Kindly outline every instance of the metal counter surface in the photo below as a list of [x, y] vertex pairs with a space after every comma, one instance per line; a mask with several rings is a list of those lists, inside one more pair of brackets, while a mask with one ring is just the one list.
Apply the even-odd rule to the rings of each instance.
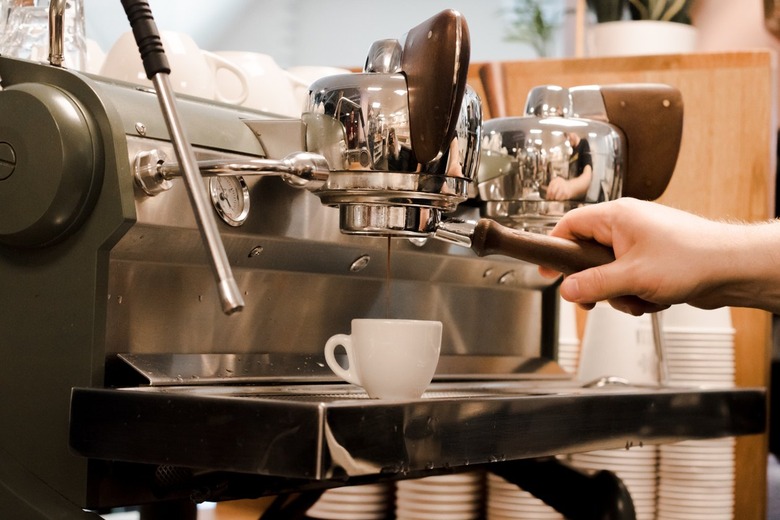
[[686, 439], [741, 435], [763, 432], [766, 423], [766, 394], [763, 388], [726, 389], [670, 388], [615, 386], [585, 389], [568, 382], [434, 382], [420, 399], [404, 401], [371, 400], [360, 388], [345, 384], [318, 384], [259, 386], [180, 386], [113, 389], [78, 388], [73, 391], [71, 403], [70, 444], [77, 453], [91, 458], [182, 466], [281, 477], [323, 480], [372, 475], [388, 476], [567, 453], [675, 442]]

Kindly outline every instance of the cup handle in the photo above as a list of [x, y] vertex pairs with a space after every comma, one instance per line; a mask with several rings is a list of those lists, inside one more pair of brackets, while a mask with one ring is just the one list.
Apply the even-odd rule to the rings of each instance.
[[[348, 382], [356, 385], [361, 386], [360, 380], [357, 374], [353, 369], [354, 367], [352, 349], [352, 341], [350, 336], [345, 334], [337, 334], [328, 339], [325, 346], [324, 351], [326, 363], [335, 374]], [[335, 350], [338, 346], [342, 346], [346, 352], [349, 364], [347, 369], [344, 369], [338, 362], [335, 357]]]
[[241, 93], [235, 98], [229, 98], [221, 94], [217, 85], [215, 95], [216, 100], [221, 102], [238, 105], [242, 105], [247, 100], [249, 93], [249, 87], [247, 77], [244, 71], [232, 62], [220, 56], [208, 51], [201, 51], [215, 72], [220, 69], [227, 70], [236, 76], [240, 83], [241, 87]]

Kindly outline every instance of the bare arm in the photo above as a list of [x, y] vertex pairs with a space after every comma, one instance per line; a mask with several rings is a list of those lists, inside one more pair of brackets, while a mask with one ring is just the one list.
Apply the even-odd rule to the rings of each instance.
[[[654, 203], [624, 198], [571, 211], [564, 216], [552, 232], [554, 236], [593, 240], [613, 248], [616, 258], [612, 263], [568, 276], [560, 286], [563, 298], [588, 307], [597, 301], [608, 300], [614, 307], [632, 314], [657, 311], [677, 303], [686, 303], [703, 308], [730, 306], [754, 307], [780, 314], [780, 223], [734, 224], [712, 221], [678, 210]], [[556, 275], [552, 271], [542, 268], [542, 275]]]

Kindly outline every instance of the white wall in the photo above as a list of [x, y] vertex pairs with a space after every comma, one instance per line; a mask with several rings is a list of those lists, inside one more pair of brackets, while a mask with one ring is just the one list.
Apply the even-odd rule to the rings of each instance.
[[[411, 27], [446, 8], [453, 8], [462, 12], [469, 25], [472, 44], [472, 61], [530, 59], [536, 56], [528, 45], [505, 41], [504, 16], [507, 0], [395, 0], [388, 2], [356, 0], [149, 0], [159, 29], [187, 32], [205, 50], [247, 50], [271, 54], [282, 66], [307, 65], [362, 66], [370, 43], [380, 38], [399, 38]], [[96, 40], [106, 52], [116, 38], [129, 27], [119, 0], [85, 0], [88, 37]], [[552, 7], [562, 15], [565, 0], [550, 0]]]

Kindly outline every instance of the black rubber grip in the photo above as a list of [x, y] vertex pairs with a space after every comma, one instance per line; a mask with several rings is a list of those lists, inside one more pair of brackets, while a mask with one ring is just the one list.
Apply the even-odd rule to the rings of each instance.
[[131, 26], [143, 63], [147, 78], [151, 80], [158, 73], [170, 74], [170, 67], [162, 43], [160, 35], [152, 14], [150, 6], [146, 0], [121, 0], [123, 6]]

